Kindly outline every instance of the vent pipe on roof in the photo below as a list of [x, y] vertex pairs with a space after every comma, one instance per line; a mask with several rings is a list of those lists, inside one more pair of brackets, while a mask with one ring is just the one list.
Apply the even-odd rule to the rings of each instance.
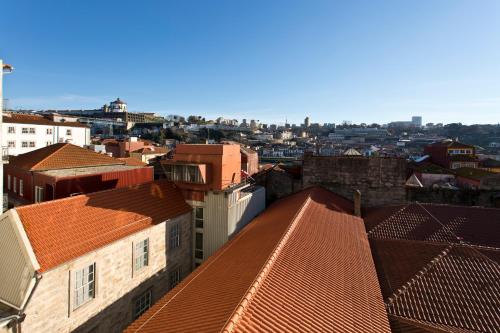
[[359, 190], [355, 190], [354, 193], [354, 215], [360, 217], [361, 217], [361, 193]]

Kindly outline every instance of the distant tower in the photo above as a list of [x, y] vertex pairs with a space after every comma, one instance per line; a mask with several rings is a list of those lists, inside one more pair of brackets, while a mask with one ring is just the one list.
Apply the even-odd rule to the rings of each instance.
[[310, 125], [310, 121], [309, 117], [306, 117], [304, 120], [304, 125], [307, 129]]
[[127, 112], [127, 103], [121, 100], [119, 99], [121, 98], [116, 98], [118, 99], [110, 103], [109, 110], [110, 108], [110, 112]]

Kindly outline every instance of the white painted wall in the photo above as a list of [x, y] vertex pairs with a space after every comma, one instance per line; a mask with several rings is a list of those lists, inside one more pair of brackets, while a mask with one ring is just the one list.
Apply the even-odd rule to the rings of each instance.
[[[1, 145], [5, 147], [8, 147], [10, 141], [15, 141], [15, 147], [9, 147], [9, 154], [14, 156], [32, 151], [41, 148], [45, 147], [50, 144], [61, 143], [68, 142], [82, 147], [90, 144], [90, 128], [82, 127], [63, 126], [13, 123], [2, 122]], [[35, 128], [35, 134], [22, 134], [22, 128]], [[23, 140], [29, 143], [27, 148], [22, 147]], [[14, 133], [9, 133], [9, 127], [14, 127]], [[35, 142], [35, 147], [30, 147], [29, 142]], [[47, 129], [50, 129], [52, 134], [47, 134]], [[68, 135], [67, 130], [71, 130], [71, 135]]]

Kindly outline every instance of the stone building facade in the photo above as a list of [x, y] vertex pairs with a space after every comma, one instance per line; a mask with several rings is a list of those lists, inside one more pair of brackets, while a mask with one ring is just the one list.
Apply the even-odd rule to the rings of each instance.
[[[191, 272], [192, 213], [187, 213], [136, 233], [57, 267], [45, 273], [34, 292], [25, 312], [25, 320], [20, 324], [24, 333], [53, 332], [105, 333], [122, 332], [125, 327], [135, 319], [135, 306], [140, 297], [150, 292], [152, 304], [171, 288], [171, 278], [179, 268], [179, 281]], [[74, 271], [95, 263], [95, 298], [75, 309], [73, 287]], [[133, 260], [133, 245], [145, 239], [149, 239], [149, 264], [135, 271]], [[180, 246], [169, 250], [169, 229], [176, 224], [180, 226], [181, 233]]]
[[359, 190], [362, 195], [362, 205], [366, 207], [401, 203], [405, 201], [406, 161], [402, 158], [357, 157], [315, 156], [305, 153], [303, 162], [302, 181], [303, 187], [307, 187], [313, 185], [320, 185], [347, 198], [352, 198], [355, 190]]

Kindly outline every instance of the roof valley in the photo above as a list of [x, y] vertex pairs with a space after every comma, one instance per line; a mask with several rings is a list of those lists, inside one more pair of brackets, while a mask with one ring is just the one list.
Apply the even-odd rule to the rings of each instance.
[[237, 305], [233, 313], [224, 326], [221, 332], [228, 333], [234, 332], [238, 324], [239, 320], [243, 317], [253, 298], [268, 275], [281, 252], [297, 225], [307, 208], [310, 204], [311, 200], [310, 193], [305, 201], [299, 211], [297, 212], [288, 228], [265, 263], [260, 272], [251, 285], [248, 290]]
[[447, 255], [448, 255], [454, 246], [454, 244], [450, 244], [419, 271], [402, 286], [395, 292], [388, 299], [386, 303], [386, 308], [388, 309], [391, 307], [395, 306], [395, 303], [401, 295], [402, 295], [408, 290], [420, 279], [428, 272]]

